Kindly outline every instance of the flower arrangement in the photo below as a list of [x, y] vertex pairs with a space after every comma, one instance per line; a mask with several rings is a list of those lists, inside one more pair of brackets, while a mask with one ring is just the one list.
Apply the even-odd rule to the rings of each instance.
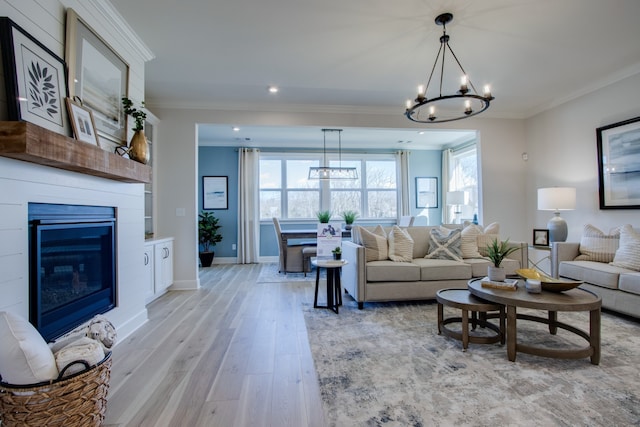
[[145, 102], [141, 100], [141, 105], [139, 108], [135, 108], [132, 101], [127, 97], [122, 97], [122, 102], [124, 109], [125, 114], [129, 115], [133, 117], [135, 122], [135, 126], [131, 129], [136, 132], [143, 130], [144, 126], [144, 120], [146, 119], [147, 115], [143, 109], [145, 106]]

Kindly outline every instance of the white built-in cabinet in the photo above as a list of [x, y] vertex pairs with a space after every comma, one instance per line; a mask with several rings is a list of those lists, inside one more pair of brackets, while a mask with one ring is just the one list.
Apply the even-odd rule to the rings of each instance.
[[145, 242], [144, 258], [146, 299], [147, 303], [164, 294], [173, 283], [173, 238], [164, 238], [162, 239], [150, 239]]

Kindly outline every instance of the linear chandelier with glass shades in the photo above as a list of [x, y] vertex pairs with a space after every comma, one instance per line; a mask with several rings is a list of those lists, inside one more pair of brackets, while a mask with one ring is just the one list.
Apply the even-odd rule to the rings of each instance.
[[[354, 180], [358, 178], [357, 168], [353, 167], [342, 167], [341, 158], [341, 135], [342, 129], [322, 129], [323, 135], [323, 165], [319, 167], [310, 167], [308, 177], [308, 179], [331, 180]], [[329, 133], [338, 132], [338, 143], [339, 163], [339, 167], [330, 167], [327, 162], [326, 145], [326, 135], [328, 131]]]
[[[408, 119], [420, 123], [440, 123], [458, 120], [478, 115], [489, 108], [491, 102], [494, 98], [488, 85], [484, 86], [483, 95], [478, 94], [475, 87], [449, 44], [449, 36], [446, 32], [446, 25], [453, 20], [453, 13], [444, 13], [436, 16], [435, 23], [443, 26], [443, 34], [440, 38], [440, 47], [427, 82], [426, 86], [422, 85], [418, 86], [418, 94], [414, 101], [407, 100], [405, 114]], [[445, 70], [445, 58], [448, 50], [461, 72], [459, 91], [447, 95], [442, 92], [443, 84], [446, 80], [444, 76]], [[436, 68], [440, 70], [439, 93], [434, 89], [429, 92]], [[440, 59], [440, 67], [437, 66]]]

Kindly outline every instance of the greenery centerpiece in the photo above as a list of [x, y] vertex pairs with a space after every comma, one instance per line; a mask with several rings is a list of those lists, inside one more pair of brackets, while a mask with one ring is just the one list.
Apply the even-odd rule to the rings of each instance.
[[143, 108], [145, 104], [143, 100], [139, 108], [134, 107], [133, 101], [127, 97], [121, 97], [122, 103], [125, 114], [134, 118], [134, 127], [131, 129], [134, 131], [134, 135], [131, 140], [129, 147], [126, 151], [130, 158], [141, 163], [146, 164], [150, 161], [150, 152], [146, 138], [144, 134], [144, 122], [147, 116], [147, 115]]
[[217, 232], [222, 227], [218, 224], [220, 220], [211, 212], [202, 211], [199, 215], [199, 243], [202, 247], [202, 251], [199, 252], [200, 261], [203, 267], [207, 267], [211, 266], [215, 254], [212, 249], [218, 243], [222, 241], [223, 236]]
[[518, 250], [518, 247], [509, 245], [509, 239], [500, 242], [496, 237], [487, 247], [487, 255], [493, 265], [488, 267], [488, 274], [489, 280], [500, 281], [504, 281], [506, 277], [506, 273], [505, 268], [501, 266], [502, 261], [510, 254]]
[[327, 210], [323, 211], [318, 211], [316, 214], [317, 218], [320, 223], [329, 223], [330, 220], [332, 215], [331, 211]]
[[341, 215], [344, 220], [346, 225], [345, 229], [350, 230], [352, 227], [352, 225], [357, 218], [359, 214], [355, 211], [351, 210], [344, 210]]

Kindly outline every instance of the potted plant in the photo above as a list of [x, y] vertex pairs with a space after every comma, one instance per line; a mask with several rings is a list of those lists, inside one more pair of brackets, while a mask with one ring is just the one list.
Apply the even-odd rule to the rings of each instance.
[[217, 232], [222, 227], [218, 225], [219, 219], [212, 214], [212, 212], [206, 212], [204, 211], [199, 214], [199, 243], [202, 247], [203, 250], [199, 252], [200, 261], [203, 267], [207, 267], [211, 266], [215, 254], [212, 250], [213, 246], [222, 241], [222, 235]]
[[351, 210], [344, 210], [341, 215], [344, 220], [346, 225], [344, 229], [349, 230], [352, 228], [352, 225], [358, 216], [358, 212]]
[[144, 134], [144, 120], [146, 119], [147, 115], [143, 109], [145, 105], [143, 100], [139, 108], [135, 108], [132, 100], [127, 97], [121, 97], [122, 103], [125, 114], [134, 118], [134, 126], [132, 129], [135, 133], [131, 140], [129, 148], [127, 152], [130, 158], [141, 163], [146, 164], [149, 162], [150, 157], [150, 153], [145, 135]]
[[332, 252], [334, 260], [339, 260], [341, 259], [342, 251], [340, 245], [332, 250]]
[[500, 266], [504, 258], [510, 254], [518, 250], [519, 248], [508, 244], [509, 239], [501, 242], [500, 243], [496, 237], [487, 247], [488, 257], [491, 261], [493, 265], [488, 267], [488, 274], [489, 280], [496, 281], [505, 281], [506, 277], [505, 268]]
[[332, 214], [331, 211], [326, 210], [324, 211], [318, 211], [316, 214], [317, 218], [320, 223], [329, 223], [330, 219]]

